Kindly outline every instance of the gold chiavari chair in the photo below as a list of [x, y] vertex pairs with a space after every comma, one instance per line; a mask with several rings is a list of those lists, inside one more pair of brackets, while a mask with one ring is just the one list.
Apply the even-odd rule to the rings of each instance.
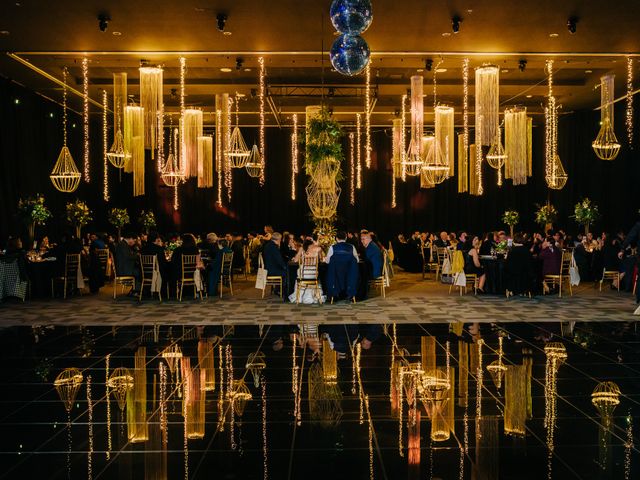
[[103, 249], [95, 249], [95, 253], [99, 261], [99, 263], [104, 273], [106, 279], [110, 278], [111, 274], [110, 264], [109, 257], [109, 248]]
[[572, 253], [571, 251], [562, 251], [562, 257], [561, 262], [560, 271], [558, 275], [553, 274], [549, 275], [545, 275], [543, 279], [543, 284], [547, 286], [551, 283], [551, 286], [558, 286], [559, 290], [559, 298], [563, 297], [562, 296], [562, 286], [565, 281], [569, 284], [569, 290], [572, 297], [572, 289], [569, 271], [571, 265]]
[[444, 262], [449, 256], [449, 250], [445, 247], [435, 247], [432, 242], [432, 248], [435, 248], [436, 252], [436, 262], [437, 260], [436, 268], [435, 279], [437, 282], [440, 277], [441, 279]]
[[117, 290], [117, 286], [120, 285], [121, 287], [122, 293], [124, 293], [124, 288], [126, 287], [135, 288], [135, 277], [132, 275], [126, 275], [122, 276], [118, 275], [117, 265], [116, 264], [113, 256], [110, 252], [110, 261], [112, 266], [113, 278], [113, 299], [116, 300]]
[[383, 250], [383, 261], [382, 272], [381, 276], [374, 278], [371, 282], [373, 286], [380, 289], [380, 293], [383, 298], [386, 298], [386, 289], [390, 284], [388, 272], [387, 259], [387, 252]]
[[233, 262], [234, 252], [224, 252], [222, 257], [222, 261], [220, 277], [219, 294], [221, 299], [223, 295], [223, 290], [225, 283], [229, 286], [230, 293], [233, 297], [233, 287], [232, 283], [233, 269]]
[[[604, 280], [610, 280], [613, 286], [615, 281], [617, 286], [617, 290], [619, 293], [620, 289], [621, 272], [617, 270], [608, 270], [604, 268], [602, 276], [599, 282], [599, 290], [601, 293]], [[635, 285], [634, 290], [635, 292]]]
[[198, 259], [198, 255], [184, 255], [183, 253], [181, 260], [181, 275], [176, 284], [176, 290], [178, 294], [179, 301], [182, 301], [182, 297], [184, 286], [193, 286], [194, 294], [194, 299], [197, 299], [199, 293], [201, 300], [203, 299], [202, 290], [199, 290], [198, 285], [195, 278], [196, 274]]
[[[262, 298], [264, 298], [265, 292], [267, 286], [278, 287], [280, 292], [280, 296], [284, 299], [283, 281], [281, 276], [271, 276], [267, 275], [265, 284], [262, 290]], [[260, 253], [258, 259], [259, 264], [259, 268], [264, 268], [264, 262], [263, 258], [262, 253]]]
[[[159, 269], [156, 255], [140, 255], [141, 277], [141, 283], [139, 297], [139, 301], [141, 301], [143, 292], [145, 285], [149, 285], [152, 297], [153, 295], [153, 289], [154, 271], [159, 276]], [[157, 292], [160, 302], [162, 302], [161, 287]]]
[[313, 288], [314, 294], [320, 303], [322, 303], [322, 298], [321, 294], [318, 269], [319, 263], [319, 256], [302, 256], [299, 264], [296, 294], [296, 304], [300, 302], [301, 291], [306, 291], [307, 288]]
[[63, 276], [52, 277], [51, 281], [52, 297], [55, 297], [55, 283], [63, 283], [63, 298], [66, 299], [68, 290], [72, 291], [77, 288], [80, 265], [80, 254], [66, 254]]

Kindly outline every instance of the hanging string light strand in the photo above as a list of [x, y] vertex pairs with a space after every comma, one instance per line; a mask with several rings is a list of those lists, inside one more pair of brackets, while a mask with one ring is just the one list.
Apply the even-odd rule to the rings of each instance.
[[371, 78], [370, 63], [368, 63], [365, 72], [366, 77], [365, 100], [365, 164], [367, 169], [371, 169], [371, 113], [370, 82]]
[[634, 119], [633, 96], [633, 58], [629, 57], [627, 59], [627, 89], [626, 102], [625, 121], [627, 132], [627, 137], [628, 145], [632, 150], [633, 146], [633, 123]]
[[265, 147], [265, 68], [264, 57], [259, 57], [259, 95], [260, 105], [260, 129], [259, 136], [261, 157], [260, 160], [260, 175], [259, 180], [260, 186], [264, 186], [265, 180], [266, 152]]
[[107, 111], [107, 91], [103, 89], [102, 94], [102, 133], [103, 147], [102, 151], [103, 161], [103, 200], [107, 203], [109, 200], [108, 171], [108, 159], [107, 155], [108, 147], [108, 134]]
[[88, 58], [84, 57], [82, 61], [83, 87], [83, 141], [84, 149], [83, 153], [84, 167], [84, 181], [88, 183], [90, 180], [90, 157], [89, 134], [89, 88], [88, 65]]

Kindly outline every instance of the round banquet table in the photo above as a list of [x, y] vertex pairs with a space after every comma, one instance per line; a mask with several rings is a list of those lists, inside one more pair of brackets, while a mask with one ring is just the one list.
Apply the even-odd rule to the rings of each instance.
[[57, 260], [53, 257], [49, 257], [48, 259], [30, 260], [27, 263], [27, 272], [31, 285], [30, 294], [31, 298], [39, 298], [46, 297], [51, 295], [51, 279], [55, 276], [57, 265]]
[[484, 289], [486, 293], [504, 295], [506, 290], [506, 287], [504, 281], [504, 267], [505, 261], [504, 257], [481, 256], [480, 260], [486, 275], [486, 279]]
[[[356, 297], [356, 301], [361, 301], [367, 298], [367, 267], [365, 262], [358, 262], [358, 267], [359, 275], [357, 292]], [[288, 273], [286, 281], [286, 289], [285, 291], [287, 299], [295, 290], [295, 281], [296, 283], [299, 264], [296, 262], [288, 262]], [[325, 262], [320, 262], [318, 269], [319, 278], [323, 291], [326, 295], [326, 278], [328, 266]]]

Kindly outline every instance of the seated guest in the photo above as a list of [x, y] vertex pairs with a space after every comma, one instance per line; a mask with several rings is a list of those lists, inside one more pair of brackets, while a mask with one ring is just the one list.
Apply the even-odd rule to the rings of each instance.
[[439, 237], [434, 243], [436, 247], [441, 248], [449, 247], [451, 244], [450, 242], [448, 233], [444, 231], [442, 231]]
[[284, 286], [287, 273], [287, 264], [282, 255], [280, 249], [282, 239], [282, 235], [278, 232], [273, 232], [270, 236], [270, 240], [264, 244], [262, 255], [263, 255], [264, 267], [267, 271], [269, 276], [277, 276], [282, 277]]
[[242, 269], [243, 272], [245, 265], [244, 242], [242, 236], [237, 233], [233, 233], [232, 236], [233, 238], [231, 242], [228, 246], [234, 254], [233, 259], [233, 269]]
[[[618, 254], [621, 248], [617, 238], [612, 237], [609, 233], [603, 232], [600, 241], [600, 247], [602, 254], [603, 270], [610, 271], [616, 271], [620, 272], [620, 280], [624, 279], [625, 273], [621, 268], [621, 262], [618, 256]], [[617, 289], [618, 287], [618, 283], [617, 279], [613, 279], [612, 288]], [[601, 272], [597, 272], [598, 277], [602, 278]]]
[[172, 268], [174, 272], [178, 274], [178, 278], [181, 273], [182, 269], [182, 255], [199, 255], [199, 251], [197, 247], [197, 243], [194, 234], [184, 234], [181, 236], [182, 244], [174, 250], [171, 259]]
[[326, 256], [325, 260], [328, 264], [326, 284], [327, 282], [327, 295], [332, 298], [342, 298], [346, 297], [348, 301], [352, 300], [356, 296], [358, 285], [358, 256], [354, 246], [346, 242], [347, 236], [346, 232], [339, 230], [336, 234], [336, 243], [330, 247]]
[[[473, 239], [470, 239], [466, 232], [465, 233], [464, 231], [460, 233], [458, 242], [456, 245], [456, 249], [465, 252], [467, 252], [473, 248]], [[478, 237], [474, 237], [474, 239], [476, 238]]]
[[140, 272], [138, 264], [138, 255], [136, 249], [136, 237], [130, 233], [125, 233], [117, 244], [116, 243], [114, 258], [115, 266], [115, 270], [118, 276], [134, 276], [136, 285], [135, 289], [139, 289], [140, 277]]
[[305, 257], [318, 257], [319, 261], [323, 261], [323, 252], [321, 247], [318, 242], [318, 234], [313, 234], [310, 239], [305, 239], [302, 245], [298, 250], [292, 261], [297, 263], [301, 261]]
[[106, 248], [106, 244], [99, 234], [95, 233], [90, 233], [89, 238], [90, 242], [89, 247], [89, 257], [88, 270], [89, 288], [91, 293], [97, 293], [104, 284], [106, 271], [106, 264], [103, 264], [97, 253], [97, 250], [102, 250]]
[[484, 236], [481, 244], [480, 251], [480, 256], [490, 256], [494, 247], [495, 247], [494, 236], [492, 232], [487, 232]]
[[[561, 250], [556, 246], [555, 239], [551, 237], [547, 237], [542, 244], [542, 249], [538, 257], [542, 260], [542, 272], [543, 280], [546, 275], [559, 275], [561, 266], [562, 256]], [[545, 292], [549, 291], [548, 286], [543, 281], [543, 288]]]
[[534, 277], [531, 253], [527, 247], [522, 244], [523, 240], [522, 235], [518, 233], [514, 237], [513, 247], [509, 251], [504, 264], [504, 274], [506, 290], [509, 296], [528, 293], [533, 291], [533, 279]]
[[371, 234], [369, 232], [361, 234], [361, 239], [364, 249], [366, 261], [370, 268], [371, 279], [379, 278], [382, 274], [383, 264], [383, 258], [381, 250], [375, 242], [373, 242]]
[[168, 281], [168, 275], [169, 263], [166, 256], [166, 251], [164, 247], [162, 239], [157, 232], [152, 231], [148, 234], [146, 243], [142, 248], [140, 253], [143, 255], [156, 255], [159, 270], [164, 282]]
[[283, 258], [288, 262], [297, 254], [298, 248], [294, 235], [285, 231], [280, 247]]
[[37, 246], [37, 249], [40, 255], [45, 254], [52, 248], [49, 242], [49, 238], [45, 234], [41, 239]]
[[486, 279], [486, 275], [483, 267], [480, 261], [480, 251], [481, 243], [478, 237], [476, 235], [472, 241], [472, 248], [467, 252], [464, 270], [466, 274], [476, 274], [478, 279], [477, 289], [479, 292], [484, 293], [484, 287]]
[[218, 250], [216, 256], [211, 261], [209, 266], [208, 283], [208, 294], [215, 297], [218, 293], [218, 287], [221, 275], [223, 256], [224, 253], [234, 253], [226, 239], [218, 240]]
[[560, 231], [556, 231], [553, 235], [553, 240], [555, 244], [556, 247], [561, 250], [564, 248], [564, 238], [565, 236], [563, 232], [559, 230]]
[[273, 227], [270, 225], [265, 225], [264, 228], [264, 233], [261, 238], [262, 242], [263, 243], [267, 242], [271, 240], [271, 237], [274, 232]]
[[218, 241], [218, 237], [216, 233], [208, 233], [204, 242], [201, 242], [198, 247], [203, 257], [212, 262], [216, 257], [218, 253], [219, 249]]

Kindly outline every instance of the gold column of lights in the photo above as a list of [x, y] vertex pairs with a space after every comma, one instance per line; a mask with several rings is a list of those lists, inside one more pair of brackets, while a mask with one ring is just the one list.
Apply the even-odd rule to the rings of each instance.
[[89, 122], [89, 87], [88, 64], [88, 58], [84, 57], [82, 61], [83, 87], [83, 177], [85, 182], [90, 183], [90, 163]]
[[397, 204], [396, 191], [396, 180], [402, 177], [402, 157], [401, 153], [403, 148], [402, 145], [402, 119], [397, 118], [393, 120], [392, 135], [392, 156], [391, 160], [392, 172], [392, 191], [391, 208], [396, 208]]
[[428, 179], [428, 183], [439, 184], [446, 180], [450, 176], [453, 163], [453, 143], [454, 139], [453, 122], [453, 107], [437, 106], [435, 109], [435, 135], [432, 147], [423, 152], [424, 164], [422, 169]]
[[262, 376], [261, 383], [261, 401], [262, 413], [262, 440], [263, 462], [263, 480], [268, 480], [268, 454], [267, 431], [267, 406], [266, 383], [266, 379]]
[[71, 457], [72, 441], [71, 418], [71, 411], [77, 395], [83, 381], [83, 376], [77, 368], [67, 368], [60, 373], [56, 378], [54, 382], [54, 386], [64, 406], [67, 413], [67, 438], [68, 446], [66, 460], [67, 466], [68, 478], [71, 478]]
[[323, 376], [325, 383], [331, 384], [337, 382], [338, 373], [337, 366], [337, 356], [336, 352], [332, 349], [328, 340], [323, 338], [322, 347], [322, 358]]
[[469, 365], [469, 344], [464, 341], [460, 340], [458, 342], [458, 362], [459, 366], [458, 387], [458, 391], [459, 395], [458, 404], [461, 407], [467, 407], [468, 403], [468, 387]]
[[298, 116], [294, 113], [292, 116], [293, 124], [293, 128], [291, 138], [291, 200], [296, 200], [296, 177], [299, 172], [298, 159], [299, 154], [298, 147]]
[[526, 419], [532, 419], [532, 394], [531, 390], [532, 378], [532, 371], [533, 361], [532, 350], [528, 348], [522, 348], [523, 362], [523, 366], [525, 367], [526, 395], [526, 406], [527, 410]]
[[[350, 131], [349, 135], [350, 155], [349, 167], [350, 197], [350, 205], [355, 205], [355, 146], [354, 133]], [[392, 208], [395, 207], [395, 187], [392, 193]]]
[[199, 162], [198, 153], [198, 138], [203, 136], [203, 112], [199, 109], [185, 109], [182, 118], [182, 133], [181, 144], [182, 148], [181, 153], [181, 163], [185, 178], [198, 177], [198, 166]]
[[93, 420], [93, 404], [91, 384], [92, 375], [88, 375], [86, 381], [87, 382], [86, 389], [88, 424], [88, 440], [87, 463], [87, 476], [88, 480], [92, 480], [93, 476], [92, 462], [94, 449]]
[[455, 166], [454, 143], [455, 139], [454, 126], [454, 108], [446, 106], [437, 106], [435, 109], [435, 137], [440, 150], [446, 158], [449, 169], [447, 178], [454, 176], [455, 170]]
[[65, 193], [70, 193], [75, 191], [79, 186], [81, 175], [75, 164], [67, 145], [67, 68], [63, 67], [63, 146], [50, 175], [50, 179], [54, 187], [59, 191]]
[[176, 368], [182, 370], [183, 376], [183, 395], [182, 404], [183, 426], [183, 465], [184, 479], [189, 480], [189, 452], [188, 448], [189, 432], [189, 412], [188, 407], [190, 391], [187, 379], [191, 377], [190, 368], [190, 358], [180, 358], [179, 364]]
[[633, 123], [634, 119], [633, 96], [633, 58], [629, 57], [627, 59], [627, 71], [626, 94], [625, 124], [627, 131], [627, 142], [630, 148], [633, 149]]
[[533, 159], [532, 152], [532, 141], [533, 121], [532, 117], [528, 115], [527, 120], [527, 176], [531, 177], [533, 169], [532, 168]]
[[365, 91], [365, 164], [367, 169], [371, 168], [371, 110], [370, 87], [370, 81], [371, 77], [370, 68], [370, 63], [367, 63], [365, 71], [366, 82]]
[[232, 131], [228, 148], [225, 154], [229, 159], [232, 168], [243, 168], [246, 166], [250, 153], [239, 127], [239, 97], [237, 93], [236, 94], [234, 103], [235, 107], [236, 124]]
[[499, 123], [499, 75], [500, 71], [498, 67], [494, 65], [484, 65], [475, 69], [475, 90], [476, 146], [485, 145], [490, 146], [496, 140]]
[[202, 380], [203, 377], [201, 369], [197, 367], [191, 368], [189, 358], [182, 357], [181, 361], [183, 370], [184, 391], [183, 402], [185, 402], [184, 410], [187, 414], [186, 420], [187, 430], [187, 439], [202, 439], [205, 434], [205, 400], [206, 394], [203, 389]]
[[602, 160], [614, 160], [618, 155], [620, 148], [620, 143], [618, 143], [614, 130], [614, 74], [608, 74], [601, 77], [601, 82], [600, 86], [601, 92], [601, 126], [598, 134], [596, 138], [592, 143], [592, 147], [598, 158]]
[[504, 418], [504, 430], [505, 434], [517, 436], [523, 436], [526, 434], [527, 402], [526, 398], [527, 368], [525, 365], [510, 365], [507, 370], [505, 377], [505, 395]]
[[499, 443], [500, 439], [499, 424], [499, 417], [495, 416], [487, 416], [480, 419], [477, 424], [482, 433], [480, 436], [476, 435], [476, 447], [475, 451], [476, 455], [474, 469], [474, 474], [473, 478], [480, 480], [496, 479], [501, 478], [499, 472]]
[[266, 367], [265, 356], [264, 352], [257, 352], [251, 353], [248, 357], [245, 367], [252, 375], [254, 380], [254, 384], [255, 388], [260, 388], [260, 380], [263, 371]]
[[621, 394], [619, 387], [616, 383], [609, 381], [604, 381], [597, 385], [591, 395], [591, 401], [600, 414], [599, 439], [599, 463], [600, 469], [604, 472], [611, 472], [611, 450], [610, 446], [611, 440], [611, 434], [614, 424], [613, 413], [615, 409], [620, 402], [619, 398]]
[[557, 139], [558, 119], [557, 115], [558, 107], [556, 100], [553, 94], [553, 60], [546, 60], [546, 70], [548, 77], [548, 100], [545, 109], [545, 179], [549, 189], [561, 190], [566, 184], [568, 178], [557, 152]]
[[206, 136], [201, 136], [197, 138], [198, 148], [198, 153], [197, 158], [198, 162], [197, 177], [197, 186], [200, 188], [208, 188], [213, 187], [213, 137], [208, 135]]
[[108, 134], [107, 111], [108, 102], [106, 90], [102, 90], [102, 134], [103, 146], [102, 150], [103, 164], [103, 200], [107, 203], [109, 200], [108, 171], [108, 160], [107, 156], [108, 146]]
[[214, 362], [214, 346], [212, 340], [199, 340], [198, 345], [198, 364], [203, 378], [201, 384], [202, 391], [214, 391], [216, 385], [215, 376], [216, 374]]
[[361, 114], [357, 112], [356, 117], [356, 187], [358, 190], [362, 188], [362, 175], [361, 152], [362, 148], [361, 139]]
[[265, 180], [266, 153], [265, 136], [265, 97], [266, 93], [265, 82], [266, 71], [265, 70], [264, 57], [259, 57], [259, 92], [260, 132], [259, 136], [260, 146], [260, 171], [259, 180], [260, 186], [264, 186]]
[[421, 446], [420, 429], [421, 413], [419, 409], [416, 413], [416, 421], [409, 425], [407, 429], [407, 458], [410, 471], [417, 471], [415, 476], [419, 476], [419, 469], [421, 458]]
[[[477, 127], [482, 125], [482, 118], [476, 118], [475, 144], [470, 147], [470, 156], [473, 160], [473, 166], [470, 173], [472, 180], [474, 183], [474, 188], [469, 192], [473, 195], [480, 196], [483, 194], [483, 182], [482, 167], [483, 153], [482, 146], [480, 143], [480, 131]], [[471, 155], [472, 148], [473, 150], [473, 155]]]
[[554, 435], [556, 423], [557, 401], [557, 375], [559, 368], [567, 359], [567, 354], [565, 346], [561, 343], [557, 342], [550, 342], [545, 345], [544, 349], [546, 356], [545, 381], [544, 394], [545, 392], [545, 412], [544, 425], [546, 430], [547, 456], [548, 478], [551, 479], [552, 471], [552, 461], [554, 450]]
[[165, 154], [164, 149], [164, 104], [162, 104], [161, 109], [158, 113], [156, 120], [157, 128], [157, 157], [156, 164], [158, 173], [162, 173], [162, 168], [164, 164], [164, 158]]
[[215, 129], [216, 133], [215, 138], [215, 156], [216, 168], [215, 166], [217, 181], [217, 200], [216, 202], [218, 207], [222, 206], [223, 167], [222, 150], [223, 136], [220, 134], [222, 126], [222, 113], [220, 108], [219, 110], [219, 95], [216, 95], [216, 110]]
[[401, 132], [400, 149], [401, 171], [401, 177], [403, 182], [406, 181], [406, 169], [405, 167], [406, 153], [406, 105], [407, 95], [403, 94], [401, 98]]
[[474, 143], [469, 146], [469, 157], [470, 161], [469, 170], [469, 181], [468, 179], [469, 188], [468, 190], [470, 195], [478, 195], [479, 188], [477, 171], [476, 166], [476, 148]]
[[124, 112], [127, 102], [127, 73], [113, 73], [113, 123], [114, 139], [107, 156], [112, 165], [121, 170], [129, 160], [132, 155], [124, 148], [124, 139], [122, 130], [124, 123]]
[[529, 156], [528, 120], [526, 107], [515, 106], [504, 110], [504, 129], [505, 133], [504, 152], [506, 156], [505, 163], [505, 170], [504, 175], [506, 179], [511, 179], [514, 185], [523, 185], [527, 183]]
[[496, 137], [489, 150], [486, 156], [487, 163], [493, 168], [497, 170], [497, 185], [502, 186], [502, 167], [505, 165], [507, 158], [502, 142], [501, 128], [498, 126]]
[[325, 427], [335, 427], [339, 422], [343, 414], [343, 410], [341, 405], [342, 397], [342, 392], [336, 382], [328, 383], [324, 380], [324, 374], [320, 363], [316, 362], [309, 368], [308, 375], [308, 396], [309, 412], [311, 420]]
[[234, 400], [234, 394], [236, 386], [236, 382], [234, 379], [232, 352], [232, 348], [230, 344], [225, 345], [225, 370], [226, 394], [229, 405], [229, 416], [230, 446], [233, 451], [236, 447], [235, 438], [235, 410], [236, 404]]
[[496, 387], [496, 389], [500, 390], [502, 386], [502, 380], [508, 368], [504, 365], [503, 358], [503, 336], [499, 334], [498, 341], [499, 339], [498, 354], [498, 359], [490, 363], [486, 367], [490, 374], [493, 382]]
[[468, 192], [469, 188], [469, 175], [468, 171], [469, 167], [469, 122], [468, 101], [469, 59], [465, 57], [462, 64], [463, 88], [463, 132], [458, 138], [458, 193]]
[[228, 202], [231, 202], [233, 186], [232, 164], [231, 159], [226, 153], [230, 148], [231, 142], [231, 129], [232, 121], [231, 108], [234, 101], [227, 95], [223, 95], [223, 100], [224, 102], [222, 116], [223, 114], [223, 131], [225, 135], [224, 142], [224, 148], [223, 152], [224, 156], [224, 168], [225, 185], [227, 192], [227, 198]]
[[302, 382], [302, 373], [300, 373], [300, 379], [298, 375], [300, 368], [297, 364], [296, 356], [297, 336], [298, 335], [294, 334], [292, 345], [292, 391], [294, 398], [294, 411], [293, 415], [297, 423], [301, 418], [300, 405], [299, 401], [300, 393], [300, 386], [299, 381]]
[[110, 460], [112, 445], [111, 418], [110, 388], [109, 387], [108, 382], [110, 370], [110, 354], [107, 354], [105, 360], [105, 379], [106, 401], [106, 414], [107, 436], [107, 448], [105, 453], [107, 461]]
[[224, 409], [225, 387], [226, 386], [224, 372], [224, 368], [223, 347], [221, 343], [218, 346], [218, 360], [219, 380], [218, 409], [218, 431], [223, 433], [224, 429], [225, 415]]
[[435, 337], [431, 336], [421, 336], [421, 363], [423, 371], [428, 373], [434, 371], [436, 366], [436, 346]]
[[411, 105], [410, 109], [411, 115], [411, 133], [410, 140], [406, 155], [403, 161], [405, 175], [412, 176], [420, 175], [424, 162], [422, 154], [424, 119], [424, 104], [423, 85], [424, 81], [423, 77], [419, 75], [411, 76]]
[[145, 191], [144, 178], [144, 163], [145, 159], [144, 140], [144, 108], [137, 106], [126, 106], [124, 115], [125, 121], [125, 150], [131, 153], [131, 161], [125, 165], [125, 172], [133, 171], [133, 196], [139, 196], [144, 195]]
[[139, 71], [140, 81], [140, 104], [144, 109], [144, 144], [145, 148], [151, 150], [151, 158], [154, 158], [154, 151], [158, 145], [158, 116], [163, 108], [163, 69], [159, 67], [140, 66]]
[[126, 406], [128, 433], [128, 438], [131, 443], [136, 443], [148, 441], [148, 427], [146, 411], [147, 389], [146, 354], [146, 347], [139, 347], [135, 354], [135, 366], [133, 374], [134, 380], [132, 389], [127, 392], [126, 401]]
[[629, 480], [631, 477], [631, 455], [634, 448], [633, 423], [633, 418], [630, 413], [625, 418], [627, 423], [626, 432], [625, 450], [624, 459], [624, 480]]

